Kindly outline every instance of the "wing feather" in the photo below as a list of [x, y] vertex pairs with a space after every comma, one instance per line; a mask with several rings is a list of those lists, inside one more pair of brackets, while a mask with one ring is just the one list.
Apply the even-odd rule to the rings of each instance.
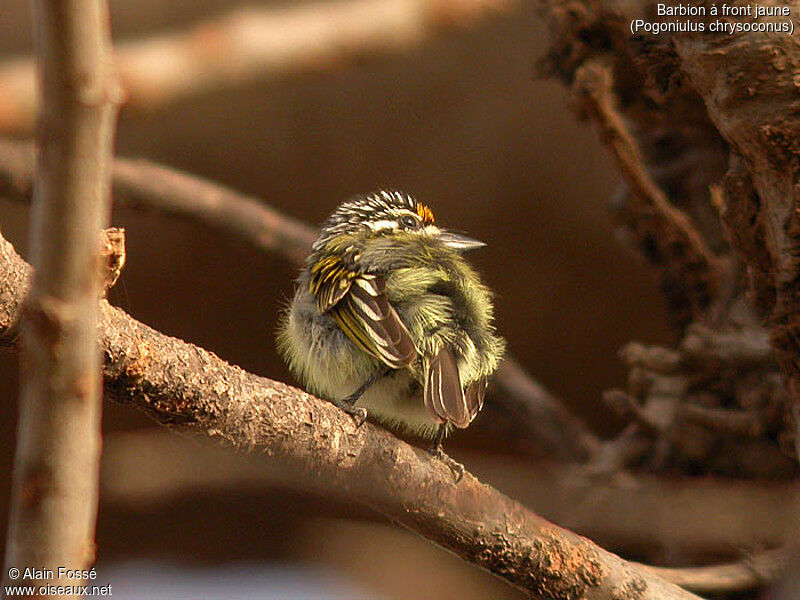
[[362, 275], [355, 279], [355, 285], [351, 286], [349, 293], [340, 304], [335, 307], [334, 312], [351, 313], [362, 327], [369, 340], [369, 351], [391, 368], [400, 368], [411, 364], [417, 356], [416, 348], [406, 327], [389, 301], [385, 292], [385, 282], [382, 277], [375, 275]]
[[329, 312], [342, 331], [360, 348], [378, 359], [391, 368], [398, 369], [409, 365], [416, 359], [417, 353], [415, 346], [407, 329], [387, 298], [385, 282], [382, 276], [357, 272], [346, 255], [333, 254], [317, 262], [311, 270], [309, 289], [314, 296], [319, 312]]
[[464, 428], [468, 426], [472, 419], [472, 415], [467, 403], [461, 383], [457, 365], [452, 353], [446, 348], [442, 348], [430, 363], [428, 367], [424, 392], [424, 403], [430, 414], [438, 420], [451, 423], [457, 427]]
[[482, 409], [484, 402], [485, 395], [487, 387], [487, 378], [483, 377], [469, 385], [465, 393], [465, 398], [468, 408], [470, 416], [470, 421], [472, 421]]
[[315, 298], [317, 307], [321, 312], [326, 312], [338, 303], [348, 292], [357, 273], [347, 267], [347, 258], [343, 256], [333, 254], [318, 261], [311, 269], [309, 289]]

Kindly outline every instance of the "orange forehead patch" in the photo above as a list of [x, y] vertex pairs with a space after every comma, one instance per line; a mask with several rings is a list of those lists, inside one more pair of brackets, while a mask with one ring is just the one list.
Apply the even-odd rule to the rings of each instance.
[[424, 225], [432, 225], [435, 221], [434, 216], [432, 212], [428, 207], [423, 204], [417, 204], [416, 209], [417, 213], [421, 219]]

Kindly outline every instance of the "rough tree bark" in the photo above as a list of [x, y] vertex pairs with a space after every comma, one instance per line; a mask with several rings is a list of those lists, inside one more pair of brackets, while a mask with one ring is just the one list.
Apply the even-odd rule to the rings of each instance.
[[[783, 371], [787, 375], [794, 402], [800, 402], [800, 271], [798, 249], [800, 229], [800, 185], [800, 114], [797, 109], [800, 98], [800, 49], [794, 36], [757, 33], [731, 35], [724, 34], [675, 35], [675, 45], [682, 69], [705, 101], [709, 116], [731, 148], [730, 169], [726, 177], [723, 212], [734, 245], [748, 265], [755, 294]], [[796, 20], [800, 7], [800, 2], [767, 1], [759, 3], [764, 6], [788, 6]], [[772, 22], [778, 18], [762, 17], [761, 22]]]
[[[41, 585], [79, 585], [82, 579], [65, 577], [57, 569], [87, 569], [93, 561], [100, 450], [100, 417], [102, 397], [101, 362], [96, 332], [101, 279], [100, 260], [100, 232], [110, 215], [109, 184], [116, 93], [111, 64], [109, 18], [104, 0], [40, 0], [34, 3], [35, 43], [40, 70], [43, 102], [38, 131], [40, 149], [31, 228], [31, 256], [37, 272], [23, 310], [22, 389], [12, 491], [12, 503], [4, 576], [8, 582]], [[25, 568], [51, 569], [55, 575], [25, 576]], [[22, 570], [22, 578], [12, 576], [11, 567]], [[51, 592], [39, 590], [40, 597], [50, 597]]]
[[[636, 464], [659, 470], [670, 468], [723, 472], [738, 476], [777, 477], [797, 475], [797, 460], [787, 458], [797, 425], [790, 408], [797, 410], [800, 389], [799, 304], [797, 261], [798, 90], [800, 55], [795, 36], [744, 31], [732, 35], [709, 32], [630, 35], [631, 19], [657, 20], [655, 2], [612, 0], [540, 0], [539, 5], [553, 35], [552, 47], [543, 63], [543, 73], [559, 77], [572, 89], [580, 114], [591, 117], [622, 167], [631, 191], [620, 193], [613, 206], [627, 232], [660, 273], [676, 329], [683, 338], [670, 363], [650, 359], [668, 349], [652, 348], [624, 357], [630, 366], [627, 391], [606, 396], [614, 408], [621, 408], [632, 421], [625, 433], [606, 447], [601, 467], [610, 470]], [[651, 211], [641, 200], [654, 191], [690, 217], [690, 227], [722, 261], [723, 269], [702, 269], [704, 263], [676, 250], [668, 236], [660, 235]], [[763, 338], [764, 328], [769, 332], [776, 359], [748, 364], [721, 353], [703, 360], [690, 356], [692, 343], [712, 343], [712, 338], [736, 339], [740, 350]], [[796, 1], [759, 3], [763, 6], [788, 5], [795, 20], [800, 7]], [[753, 22], [753, 16], [725, 17], [728, 22]], [[748, 277], [754, 302], [747, 303]], [[779, 385], [782, 372], [789, 385]]]
[[[800, 518], [800, 487], [794, 482], [768, 482], [758, 485], [728, 478], [690, 478], [637, 476], [635, 480], [611, 481], [588, 477], [583, 466], [547, 461], [516, 460], [482, 452], [459, 452], [458, 458], [470, 466], [472, 472], [502, 492], [535, 509], [538, 514], [610, 548], [635, 555], [670, 552], [685, 556], [735, 556], [738, 562], [691, 568], [647, 568], [697, 594], [759, 588], [780, 576], [792, 554], [784, 549], [737, 556], [735, 548], [782, 547], [794, 538], [791, 528]], [[149, 428], [142, 431], [113, 434], [104, 439], [102, 494], [104, 502], [131, 510], [157, 510], [189, 495], [201, 494], [222, 497], [245, 491], [286, 490], [308, 492], [308, 486], [267, 457], [253, 454], [240, 455], [203, 440], [177, 436], [167, 430]], [[339, 517], [343, 509], [352, 519], [373, 519], [373, 513], [352, 506], [346, 497], [326, 496], [343, 504], [325, 506]], [[313, 500], [302, 509], [317, 517], [321, 507]]]

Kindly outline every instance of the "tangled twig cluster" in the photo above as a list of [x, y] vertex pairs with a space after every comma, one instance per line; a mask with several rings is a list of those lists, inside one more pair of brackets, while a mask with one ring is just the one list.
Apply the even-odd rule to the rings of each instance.
[[766, 334], [762, 328], [723, 331], [698, 324], [691, 326], [676, 349], [630, 343], [620, 353], [629, 369], [627, 388], [607, 391], [603, 399], [611, 408], [630, 420], [633, 426], [611, 444], [623, 444], [636, 451], [617, 455], [624, 458], [627, 466], [637, 464], [657, 471], [671, 469], [691, 474], [716, 473], [749, 477], [783, 477], [796, 474], [797, 469], [786, 437], [788, 396]]

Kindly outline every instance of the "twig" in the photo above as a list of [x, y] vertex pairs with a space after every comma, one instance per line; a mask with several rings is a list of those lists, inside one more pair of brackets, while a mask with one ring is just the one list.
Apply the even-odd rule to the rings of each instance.
[[769, 343], [769, 336], [764, 329], [754, 327], [741, 329], [734, 331], [722, 331], [699, 324], [693, 324], [687, 331], [686, 335], [681, 342], [680, 349], [687, 359], [701, 363], [721, 363], [727, 366], [744, 367], [760, 367], [772, 369], [778, 368], [774, 350]]
[[248, 241], [260, 249], [277, 253], [295, 264], [301, 264], [309, 254], [311, 246], [317, 235], [314, 228], [272, 209], [262, 201], [239, 193], [204, 179], [157, 165], [145, 160], [116, 160], [113, 169], [113, 181], [115, 198], [134, 208], [142, 210], [157, 210], [166, 214], [184, 218], [201, 223], [213, 228], [229, 232]]
[[673, 374], [689, 364], [702, 365], [714, 365], [719, 364], [729, 368], [777, 368], [774, 351], [770, 345], [768, 334], [761, 328], [750, 327], [733, 330], [716, 329], [694, 322], [687, 329], [677, 351], [659, 346], [647, 346], [638, 342], [631, 342], [625, 345], [619, 355], [629, 366], [640, 366], [652, 371], [664, 374]]
[[674, 350], [660, 346], [648, 346], [638, 342], [629, 342], [620, 350], [619, 355], [621, 359], [631, 367], [640, 367], [663, 374], [673, 374], [679, 371], [683, 358], [680, 353]]
[[637, 423], [629, 423], [615, 438], [602, 442], [586, 465], [586, 472], [591, 475], [601, 477], [615, 475], [640, 459], [646, 454], [652, 445], [650, 437], [640, 429]]
[[611, 71], [599, 61], [589, 60], [576, 70], [573, 91], [580, 104], [591, 116], [598, 128], [601, 139], [608, 145], [617, 164], [637, 203], [629, 225], [636, 233], [652, 262], [663, 272], [665, 292], [674, 293], [676, 285], [680, 285], [692, 317], [701, 317], [713, 298], [721, 277], [722, 262], [707, 246], [702, 236], [686, 214], [671, 204], [666, 195], [647, 172], [639, 148], [615, 105]]
[[[142, 160], [116, 159], [113, 168], [114, 201], [141, 210], [155, 210], [232, 233], [263, 250], [276, 253], [297, 265], [304, 261], [317, 234], [314, 228], [272, 209], [259, 200], [242, 194], [216, 183]], [[495, 379], [505, 391], [498, 399], [526, 425], [526, 432], [547, 451], [565, 458], [581, 460], [597, 446], [597, 439], [581, 421], [557, 398], [532, 378], [513, 359], [502, 364]], [[34, 154], [30, 145], [0, 139], [0, 194], [19, 201], [28, 201], [31, 193], [30, 184]]]
[[599, 439], [549, 391], [529, 376], [513, 356], [506, 356], [497, 373], [495, 379], [501, 389], [499, 396], [504, 407], [515, 411], [525, 423], [529, 423], [532, 430], [532, 435], [550, 457], [561, 458], [565, 460], [579, 460], [586, 459], [594, 453], [600, 444]]
[[[99, 236], [110, 215], [109, 183], [117, 92], [111, 67], [111, 47], [108, 10], [104, 0], [38, 0], [34, 3], [35, 43], [44, 99], [38, 130], [41, 153], [38, 162], [31, 223], [31, 253], [36, 275], [24, 308], [21, 401], [12, 488], [12, 500], [4, 576], [7, 583], [30, 585], [78, 585], [82, 579], [66, 577], [62, 569], [87, 569], [94, 560], [94, 543], [100, 451], [101, 363], [97, 340], [98, 302], [101, 286]], [[7, 575], [12, 567], [22, 569], [22, 579]], [[26, 575], [26, 566], [38, 569], [33, 575]], [[49, 569], [54, 576], [42, 575]]]
[[[508, 0], [348, 0], [344, 2], [323, 2], [299, 6], [239, 9], [227, 15], [199, 23], [187, 30], [115, 46], [115, 56], [128, 106], [135, 109], [152, 110], [186, 98], [229, 86], [287, 73], [325, 68], [370, 53], [403, 52], [420, 45], [442, 28], [469, 25], [512, 4]], [[35, 107], [34, 65], [30, 59], [18, 58], [0, 65], [0, 132], [26, 132], [31, 129]]]
[[765, 427], [758, 414], [754, 411], [748, 411], [705, 407], [694, 404], [684, 404], [678, 406], [677, 411], [681, 418], [686, 421], [707, 427], [713, 430], [741, 436], [758, 438], [763, 435]]
[[[251, 375], [204, 350], [152, 330], [102, 300], [99, 333], [104, 354], [106, 390], [111, 397], [123, 403], [131, 403], [156, 420], [217, 438], [237, 448], [261, 451], [291, 469], [291, 473], [321, 493], [335, 490], [381, 513], [456, 554], [545, 599], [556, 600], [581, 597], [590, 600], [663, 600], [698, 598], [627, 562], [572, 533], [551, 524], [467, 473], [459, 483], [454, 482], [451, 470], [437, 460], [369, 423], [357, 427], [350, 417], [332, 405], [281, 383]], [[6, 327], [19, 317], [9, 312], [27, 290], [11, 288], [0, 279], [0, 326]], [[31, 271], [5, 240], [0, 241], [0, 272]]]
[[664, 424], [653, 418], [645, 410], [632, 396], [620, 389], [610, 389], [603, 392], [603, 401], [613, 410], [622, 417], [632, 420], [638, 427], [640, 431], [648, 435], [656, 435], [663, 431]]
[[[116, 158], [112, 168], [112, 178], [114, 202], [139, 210], [156, 211], [232, 233], [262, 250], [273, 252], [298, 265], [304, 261], [318, 233], [314, 228], [272, 209], [262, 201], [205, 179], [139, 159], [129, 160]], [[0, 139], [0, 195], [21, 202], [30, 202], [35, 154], [31, 144]]]
[[764, 432], [764, 425], [756, 412], [739, 410], [706, 407], [689, 403], [683, 398], [670, 398], [668, 406], [664, 406], [664, 402], [659, 406], [662, 419], [655, 418], [629, 394], [619, 389], [611, 389], [603, 393], [603, 401], [622, 417], [629, 418], [637, 424], [642, 432], [648, 435], [657, 436], [667, 432], [670, 428], [683, 423], [692, 423], [706, 427], [715, 431], [734, 435], [759, 438]]

